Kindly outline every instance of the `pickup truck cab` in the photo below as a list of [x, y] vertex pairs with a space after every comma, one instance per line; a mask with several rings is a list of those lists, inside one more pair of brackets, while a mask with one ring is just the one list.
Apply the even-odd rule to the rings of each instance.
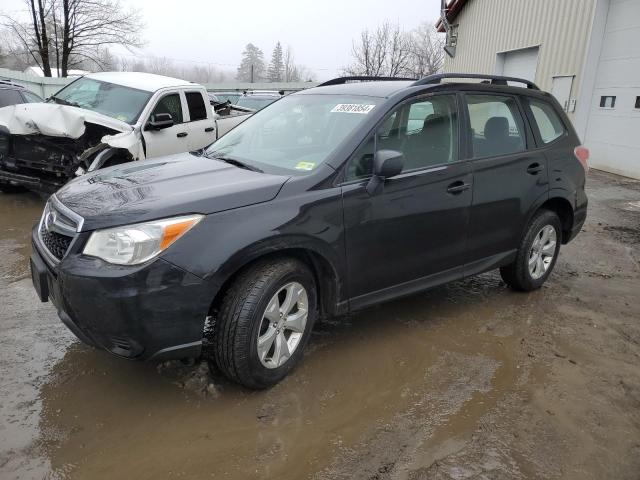
[[160, 156], [198, 150], [210, 144], [248, 116], [247, 112], [223, 117], [215, 113], [205, 88], [192, 82], [153, 74], [132, 72], [103, 72], [83, 76], [67, 85], [42, 104], [13, 105], [0, 110], [0, 191], [12, 186], [20, 186], [51, 193], [72, 178], [103, 167]]

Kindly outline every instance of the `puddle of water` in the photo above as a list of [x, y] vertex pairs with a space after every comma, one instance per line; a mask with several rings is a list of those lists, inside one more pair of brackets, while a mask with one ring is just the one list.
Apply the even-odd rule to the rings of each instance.
[[0, 231], [0, 256], [4, 259], [0, 264], [0, 282], [8, 282], [28, 276], [28, 264], [26, 260], [30, 254], [30, 231], [34, 224], [41, 215], [44, 204], [43, 200], [35, 194], [28, 193], [14, 194], [7, 194], [0, 192], [0, 219], [2, 219], [3, 227]]
[[[486, 302], [486, 291], [508, 296], [493, 278], [488, 277], [437, 289], [424, 295], [387, 304], [338, 321], [320, 325], [300, 368], [278, 386], [266, 392], [248, 392], [224, 381], [216, 384], [218, 396], [205, 398], [180, 389], [171, 373], [158, 375], [153, 365], [126, 362], [84, 347], [71, 349], [53, 369], [52, 378], [41, 390], [43, 409], [40, 425], [44, 435], [42, 444], [54, 471], [67, 478], [101, 478], [108, 472], [113, 476], [260, 478], [279, 476], [286, 478], [304, 478], [327, 467], [341, 452], [392, 419], [432, 391], [442, 390], [442, 382], [449, 383], [448, 397], [456, 412], [464, 402], [461, 424], [445, 422], [443, 428], [456, 432], [465, 431], [492, 403], [491, 391], [512, 382], [512, 366], [506, 361], [507, 347], [490, 335], [476, 333], [482, 324], [508, 313]], [[442, 362], [455, 353], [458, 371]], [[477, 375], [464, 369], [477, 364]], [[482, 382], [464, 375], [483, 376]], [[438, 374], [431, 370], [439, 364]]]

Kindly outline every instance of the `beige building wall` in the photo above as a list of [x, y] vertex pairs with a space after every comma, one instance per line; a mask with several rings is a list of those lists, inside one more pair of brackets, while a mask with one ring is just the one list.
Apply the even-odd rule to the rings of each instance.
[[595, 0], [470, 0], [452, 23], [459, 26], [456, 58], [445, 58], [444, 72], [456, 72], [493, 74], [496, 70], [497, 53], [519, 49], [538, 46], [539, 50], [535, 81], [542, 90], [551, 91], [553, 77], [563, 75], [575, 75], [570, 97], [578, 99], [583, 63], [594, 11]]

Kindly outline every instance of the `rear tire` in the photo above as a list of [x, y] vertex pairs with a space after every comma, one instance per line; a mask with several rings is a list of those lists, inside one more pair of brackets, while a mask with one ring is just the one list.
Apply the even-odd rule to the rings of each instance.
[[314, 277], [306, 265], [294, 258], [278, 258], [257, 262], [239, 275], [225, 294], [213, 326], [213, 341], [215, 360], [218, 367], [229, 379], [251, 389], [263, 389], [276, 384], [292, 371], [299, 362], [317, 316], [317, 297]]
[[515, 261], [509, 265], [500, 268], [500, 274], [505, 283], [515, 290], [522, 291], [530, 291], [540, 288], [549, 276], [556, 262], [558, 255], [562, 238], [561, 222], [557, 214], [549, 210], [539, 210], [531, 220], [518, 248]]

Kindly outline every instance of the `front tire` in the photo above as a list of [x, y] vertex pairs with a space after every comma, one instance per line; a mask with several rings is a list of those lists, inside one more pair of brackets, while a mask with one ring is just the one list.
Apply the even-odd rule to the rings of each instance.
[[515, 261], [510, 265], [500, 268], [500, 274], [505, 283], [515, 290], [524, 291], [530, 291], [540, 288], [549, 276], [556, 262], [559, 252], [562, 236], [561, 222], [557, 214], [549, 210], [540, 210], [533, 217], [520, 243]]
[[214, 321], [213, 338], [216, 364], [223, 374], [233, 381], [252, 389], [263, 389], [276, 384], [292, 371], [301, 359], [317, 314], [317, 297], [314, 277], [306, 265], [294, 258], [281, 258], [258, 262], [240, 274], [227, 291]]

